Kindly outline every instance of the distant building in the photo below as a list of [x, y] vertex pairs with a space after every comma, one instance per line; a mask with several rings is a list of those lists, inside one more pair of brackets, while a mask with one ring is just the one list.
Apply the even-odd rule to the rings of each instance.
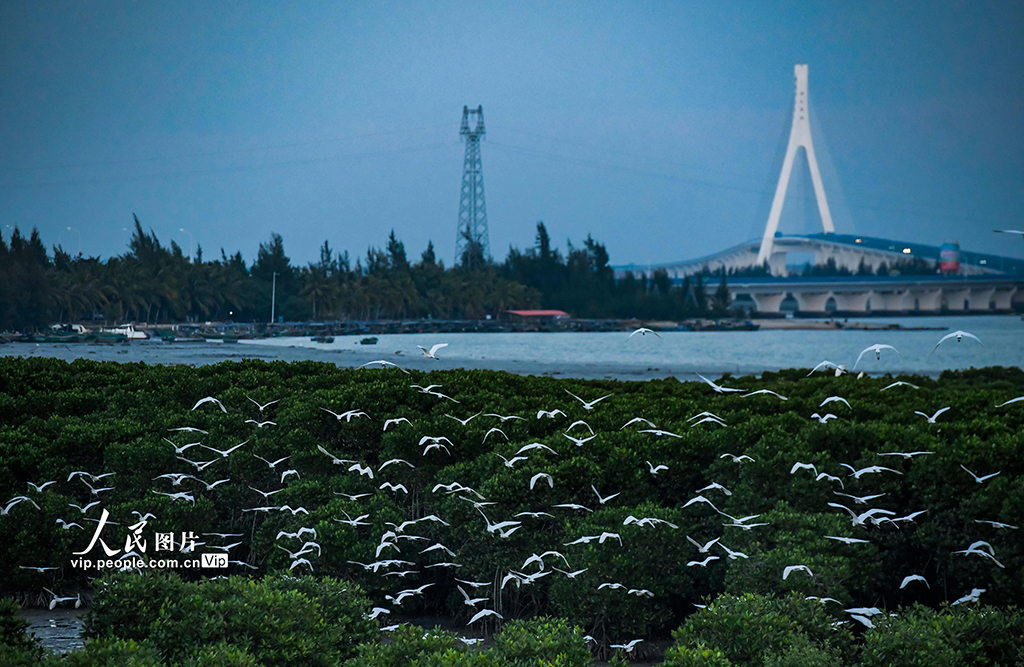
[[525, 322], [550, 323], [570, 317], [569, 313], [559, 310], [507, 310], [502, 312], [503, 318], [512, 321]]

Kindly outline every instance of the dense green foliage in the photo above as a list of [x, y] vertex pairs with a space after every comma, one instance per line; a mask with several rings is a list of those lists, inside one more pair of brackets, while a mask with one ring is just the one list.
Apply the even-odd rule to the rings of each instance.
[[729, 294], [708, 298], [701, 277], [674, 288], [663, 270], [649, 280], [631, 275], [616, 284], [605, 247], [588, 236], [581, 249], [569, 243], [566, 256], [551, 245], [544, 223], [538, 223], [537, 245], [524, 251], [512, 248], [503, 264], [487, 258], [446, 269], [430, 243], [418, 262], [410, 262], [403, 243], [391, 233], [385, 248], [368, 248], [366, 256], [352, 261], [347, 251], [337, 254], [326, 241], [320, 249], [320, 260], [304, 266], [292, 266], [279, 233], [260, 245], [256, 258], [248, 268], [239, 251], [229, 257], [222, 248], [220, 259], [204, 260], [201, 246], [190, 257], [173, 241], [165, 248], [153, 232], [146, 233], [136, 217], [128, 252], [106, 260], [70, 255], [57, 245], [50, 254], [35, 229], [27, 239], [16, 227], [8, 243], [0, 234], [0, 330], [34, 330], [58, 322], [73, 322], [101, 317], [104, 322], [144, 321], [154, 323], [215, 320], [266, 322], [272, 313], [286, 320], [479, 319], [511, 308], [557, 308], [582, 318], [637, 317], [665, 319], [727, 314]]
[[176, 574], [120, 572], [106, 576], [96, 582], [99, 591], [85, 620], [86, 636], [95, 639], [150, 641], [169, 662], [193, 660], [196, 648], [213, 646], [218, 651], [234, 650], [261, 665], [333, 665], [354, 654], [356, 645], [378, 638], [378, 623], [367, 618], [370, 606], [357, 587], [330, 579], [266, 577], [259, 579], [235, 577], [197, 582], [182, 581]]
[[[465, 623], [482, 607], [498, 611], [513, 633], [512, 620], [554, 615], [582, 628], [602, 646], [664, 636], [682, 625], [672, 664], [750, 664], [752, 649], [776, 664], [845, 664], [898, 650], [910, 639], [897, 620], [936, 627], [935, 650], [981, 655], [963, 643], [968, 632], [1008, 632], [994, 665], [1021, 647], [1017, 612], [1006, 608], [1024, 598], [1024, 544], [1017, 530], [988, 523], [1018, 524], [1024, 509], [1024, 403], [995, 407], [1024, 393], [1024, 371], [998, 368], [945, 373], [938, 379], [906, 377], [921, 388], [887, 387], [894, 379], [823, 375], [797, 370], [722, 381], [750, 389], [767, 388], [789, 397], [718, 395], [703, 383], [579, 381], [464, 370], [405, 374], [396, 370], [342, 369], [327, 364], [248, 361], [193, 368], [0, 358], [0, 500], [28, 495], [0, 518], [0, 579], [6, 591], [50, 589], [62, 594], [89, 587], [100, 572], [71, 567], [74, 552], [85, 550], [103, 509], [111, 515], [101, 537], [112, 550], [122, 551], [127, 531], [148, 511], [146, 558], [185, 557], [154, 551], [153, 532], [192, 532], [208, 546], [232, 544], [230, 575], [308, 574], [335, 578], [396, 615], [447, 615]], [[265, 626], [237, 628], [218, 616], [221, 602], [189, 594], [208, 570], [178, 570], [179, 577], [110, 578], [136, 590], [140, 618], [161, 618], [210, 652], [236, 652], [236, 664], [273, 662], [253, 645], [218, 643]], [[167, 651], [175, 640], [137, 627], [98, 593], [91, 632]], [[294, 598], [321, 594], [275, 576], [254, 581], [267, 614], [298, 625], [318, 617], [295, 610]], [[927, 620], [899, 609], [918, 603], [931, 611], [974, 590], [984, 589], [979, 602], [964, 602]], [[860, 606], [899, 613], [894, 622], [874, 615], [875, 630], [866, 630], [841, 609]], [[852, 526], [849, 513], [828, 503], [864, 510], [884, 507], [887, 521]], [[826, 406], [841, 417], [824, 425], [808, 418], [826, 397], [839, 395], [851, 403]], [[111, 473], [98, 496], [70, 472]], [[227, 457], [196, 445], [181, 453], [186, 460], [211, 462], [201, 472], [174, 453], [194, 441], [221, 451], [245, 443]], [[474, 608], [465, 604], [456, 579], [487, 584], [467, 592], [488, 601]], [[681, 438], [640, 432], [644, 424], [623, 425], [640, 416]], [[235, 591], [243, 578], [201, 584], [205, 591]], [[509, 520], [522, 522], [503, 539], [484, 525]], [[853, 476], [841, 463], [858, 469], [877, 464], [897, 471]], [[503, 461], [533, 442], [555, 450], [530, 450], [510, 468]], [[424, 436], [445, 437], [447, 450], [424, 451]], [[751, 530], [730, 527], [730, 517], [758, 515]], [[912, 414], [953, 406], [932, 425]], [[309, 538], [318, 544], [299, 565], [291, 556]], [[977, 541], [988, 542], [994, 558], [964, 552]], [[736, 626], [752, 634], [748, 645], [729, 644]], [[690, 419], [705, 410], [717, 414], [728, 426]], [[429, 584], [397, 606], [386, 597]], [[457, 402], [414, 389], [434, 383]], [[836, 493], [884, 496], [861, 505]], [[566, 392], [591, 400], [610, 395], [588, 411]], [[783, 568], [799, 563], [811, 569], [782, 579]], [[502, 627], [490, 616], [466, 632]], [[699, 553], [686, 537], [702, 544], [720, 537], [707, 553]], [[436, 485], [457, 483], [475, 490], [450, 493]], [[351, 408], [368, 414], [348, 420], [332, 417]], [[552, 484], [529, 485], [538, 472], [552, 475]], [[192, 408], [205, 396], [218, 397], [227, 412], [210, 403]], [[804, 596], [833, 597], [838, 603], [804, 603]], [[402, 559], [410, 565], [364, 566], [385, 559]], [[306, 512], [245, 510], [288, 505]], [[160, 474], [191, 473], [176, 486]], [[550, 549], [543, 566], [523, 562]], [[961, 466], [981, 475], [1000, 473], [979, 484]], [[185, 491], [195, 503], [158, 494]], [[304, 527], [316, 536], [278, 537]], [[812, 463], [817, 469], [790, 472], [795, 462]], [[384, 481], [404, 485], [408, 493], [381, 488]], [[566, 414], [539, 418], [538, 411], [556, 408]], [[100, 500], [83, 514], [68, 507]], [[453, 655], [437, 661], [491, 660]], [[640, 525], [629, 516], [670, 522]], [[932, 452], [907, 458], [879, 453]], [[828, 536], [868, 540], [846, 545]], [[27, 485], [56, 479], [41, 492]], [[85, 525], [64, 530], [57, 518]], [[410, 420], [384, 428], [384, 420], [397, 417]], [[581, 542], [608, 531], [619, 537]], [[669, 466], [654, 476], [647, 462]], [[59, 567], [39, 573], [19, 565]], [[262, 412], [253, 403], [280, 399]], [[929, 582], [900, 583], [913, 573]], [[503, 423], [488, 414], [521, 416]], [[348, 462], [336, 465], [319, 447]], [[109, 642], [89, 650], [122, 650]], [[170, 431], [187, 425], [208, 433]], [[725, 453], [754, 459], [735, 464]], [[274, 420], [260, 429], [246, 420]], [[369, 465], [373, 478], [351, 467]], [[747, 556], [729, 559], [724, 547]], [[719, 557], [702, 567], [686, 563]]]

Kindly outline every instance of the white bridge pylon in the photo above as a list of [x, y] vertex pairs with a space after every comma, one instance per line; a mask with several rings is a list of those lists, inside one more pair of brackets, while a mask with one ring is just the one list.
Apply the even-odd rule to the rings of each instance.
[[806, 154], [820, 216], [825, 233], [834, 233], [834, 228], [813, 146], [809, 121], [808, 82], [808, 65], [799, 63], [795, 66], [796, 92], [792, 124], [785, 158], [757, 259], [758, 266], [770, 261], [772, 253], [774, 241], [791, 175], [795, 156], [799, 148], [804, 148]]

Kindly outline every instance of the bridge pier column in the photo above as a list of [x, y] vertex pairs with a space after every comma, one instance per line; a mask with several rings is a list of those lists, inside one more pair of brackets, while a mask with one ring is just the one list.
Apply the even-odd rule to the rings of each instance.
[[942, 300], [942, 290], [913, 290], [908, 292], [906, 298], [906, 303], [908, 310], [912, 310], [916, 312], [933, 312], [937, 313], [941, 310]]
[[971, 289], [968, 297], [970, 310], [983, 310], [987, 311], [990, 310], [990, 305], [995, 292], [995, 288]]
[[825, 313], [825, 305], [832, 291], [824, 291], [822, 292], [794, 292], [794, 296], [797, 301], [798, 307], [798, 311], [808, 313]]
[[997, 310], [1012, 310], [1013, 304], [1013, 298], [1018, 290], [1016, 286], [1011, 288], [995, 290], [992, 299], [994, 302]]
[[861, 292], [833, 292], [832, 295], [835, 300], [837, 311], [846, 312], [867, 312], [867, 301], [871, 294], [870, 290]]
[[785, 293], [773, 292], [769, 293], [751, 293], [750, 296], [753, 300], [759, 313], [772, 314], [779, 313], [781, 304], [785, 297]]
[[970, 290], [966, 288], [960, 289], [943, 290], [942, 295], [942, 303], [946, 310], [954, 312], [965, 312], [970, 309], [969, 302], [969, 298]]
[[889, 291], [872, 291], [870, 297], [871, 299], [872, 311], [888, 311], [897, 312], [907, 310], [906, 302], [906, 298], [909, 293], [905, 290], [893, 290]]

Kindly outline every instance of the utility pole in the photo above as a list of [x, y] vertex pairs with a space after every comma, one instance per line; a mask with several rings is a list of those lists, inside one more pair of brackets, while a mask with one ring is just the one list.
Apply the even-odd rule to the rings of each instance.
[[272, 325], [275, 321], [276, 291], [276, 278], [277, 272], [273, 272], [272, 283], [272, 303], [271, 323]]

